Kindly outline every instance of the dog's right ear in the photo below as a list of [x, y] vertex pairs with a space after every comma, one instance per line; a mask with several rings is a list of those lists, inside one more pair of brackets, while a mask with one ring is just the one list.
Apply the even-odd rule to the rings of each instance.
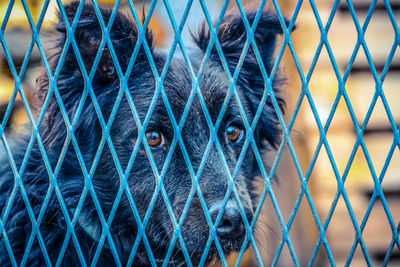
[[[70, 43], [64, 58], [62, 55], [67, 39], [71, 33], [71, 28], [81, 6], [80, 1], [73, 1], [64, 5], [62, 10], [58, 13], [59, 19], [55, 29], [60, 33], [58, 38], [54, 43], [54, 48], [49, 51], [54, 53], [49, 57], [49, 62], [52, 73], [56, 71], [57, 67], [61, 68], [56, 85], [63, 104], [68, 116], [71, 120], [78, 110], [79, 104], [84, 91], [86, 80], [83, 73], [84, 68], [89, 75], [98, 52], [103, 35], [93, 4], [84, 4], [74, 32], [74, 37], [84, 66], [80, 66], [75, 50]], [[105, 116], [110, 112], [119, 88], [119, 77], [111, 53], [110, 48], [107, 43], [103, 50], [93, 78], [90, 82], [91, 86], [95, 92], [98, 102]], [[123, 73], [125, 73], [138, 39], [138, 29], [133, 21], [118, 11], [113, 22], [109, 35], [114, 50]], [[55, 146], [64, 141], [57, 142], [53, 140], [65, 140], [65, 133], [63, 133], [64, 121], [57, 99], [53, 94], [47, 106], [45, 123], [47, 131], [45, 135], [49, 146]], [[82, 140], [87, 140], [87, 136], [95, 136], [102, 130], [98, 130], [98, 121], [93, 103], [87, 98], [76, 128], [75, 135]], [[37, 78], [35, 94], [39, 100], [38, 110], [41, 110], [49, 94], [52, 83], [49, 76], [44, 72]], [[142, 44], [135, 61], [133, 72], [143, 64], [148, 63]], [[111, 9], [99, 8], [106, 26], [109, 21], [112, 13]], [[144, 34], [151, 51], [153, 40], [150, 30]], [[85, 141], [83, 150], [93, 149], [97, 146], [89, 144]], [[51, 150], [58, 151], [55, 149], [47, 149]]]
[[[74, 34], [75, 40], [77, 44], [88, 74], [91, 69], [99, 48], [103, 35], [94, 7], [90, 4], [85, 4], [80, 15]], [[112, 43], [120, 65], [123, 72], [125, 72], [138, 38], [138, 30], [134, 22], [133, 22], [120, 12], [118, 12], [113, 23], [110, 33], [110, 39]], [[107, 43], [97, 67], [95, 79], [101, 79], [103, 83], [111, 83], [118, 79], [116, 68], [111, 56], [110, 50]], [[73, 1], [73, 2], [63, 6], [70, 26], [72, 26], [73, 21], [80, 5], [80, 1]], [[71, 45], [64, 64], [72, 71], [80, 72], [77, 59]], [[60, 10], [59, 15], [59, 21], [56, 28], [62, 35], [61, 42], [61, 48], [67, 38], [69, 31]], [[113, 12], [110, 9], [100, 8], [101, 13], [106, 27]], [[145, 35], [151, 50], [153, 43], [153, 38], [151, 32], [148, 30]], [[143, 50], [137, 57], [144, 56]]]

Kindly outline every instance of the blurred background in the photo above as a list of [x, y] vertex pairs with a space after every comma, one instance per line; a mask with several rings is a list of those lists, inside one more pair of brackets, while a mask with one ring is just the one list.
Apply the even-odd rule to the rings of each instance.
[[[370, 167], [362, 148], [357, 145], [357, 132], [348, 108], [354, 110], [357, 127], [363, 125], [376, 91], [376, 84], [363, 48], [359, 49], [344, 86], [352, 106], [347, 106], [344, 96], [340, 97], [326, 136], [332, 154], [328, 154], [325, 146], [317, 150], [321, 135], [307, 97], [300, 101], [301, 91], [305, 87], [298, 69], [307, 77], [322, 36], [314, 13], [308, 1], [303, 2], [296, 20], [297, 29], [290, 35], [300, 64], [296, 64], [289, 47], [285, 48], [280, 68], [286, 80], [283, 86], [287, 101], [288, 110], [285, 115], [286, 124], [294, 122], [290, 135], [300, 166], [299, 171], [286, 146], [278, 166], [279, 183], [274, 183], [273, 187], [285, 224], [294, 219], [288, 235], [301, 266], [307, 265], [311, 258], [320, 233], [318, 223], [324, 224], [328, 217], [329, 223], [326, 234], [330, 249], [337, 265], [342, 267], [351, 253], [356, 237], [354, 223], [360, 225], [366, 220], [362, 235], [367, 250], [374, 264], [381, 266], [393, 236], [391, 227], [398, 227], [400, 219], [400, 156], [398, 146], [390, 153], [394, 140], [393, 129], [381, 98], [377, 99], [363, 135], [371, 161]], [[357, 29], [346, 1], [341, 0], [326, 36], [336, 63], [332, 64], [327, 48], [323, 47], [310, 77], [308, 87], [322, 125], [325, 125], [338, 94], [339, 84], [333, 65], [337, 64], [340, 77], [344, 76], [358, 39]], [[22, 3], [18, 0], [13, 5], [11, 14], [4, 31], [4, 37], [17, 71], [23, 70], [22, 86], [31, 106], [36, 101], [33, 92], [36, 77], [42, 62], [36, 43], [29, 59], [23, 64], [32, 39], [32, 32]], [[379, 78], [396, 41], [395, 30], [383, 0], [378, 0], [364, 37]], [[7, 108], [12, 110], [5, 132], [12, 136], [22, 130], [21, 125], [29, 121], [18, 92], [14, 105], [8, 104], [16, 88], [3, 46], [0, 50], [0, 122]], [[255, 233], [259, 243], [258, 248], [266, 265], [271, 264], [282, 240], [282, 228], [268, 195], [260, 219], [265, 230]], [[383, 80], [382, 88], [395, 123], [399, 128], [400, 118], [400, 59], [399, 36], [397, 36], [397, 48], [388, 71]], [[168, 49], [174, 36], [168, 15], [160, 0], [149, 25], [155, 34], [157, 47]], [[49, 44], [54, 37], [52, 30], [56, 19], [57, 2], [51, 0], [39, 36], [47, 57], [51, 53]], [[194, 1], [182, 37], [190, 48], [190, 30], [195, 31], [205, 17], [198, 1]], [[306, 176], [309, 180], [310, 195], [316, 207], [314, 216], [307, 199], [303, 196], [296, 215], [292, 217], [292, 211], [301, 189], [300, 179]], [[365, 215], [374, 192], [373, 174], [383, 179], [382, 188], [389, 208], [386, 212], [379, 197], [371, 208], [369, 217]], [[367, 0], [352, 0], [359, 24], [363, 25], [371, 3]], [[334, 4], [334, 0], [319, 0], [315, 3], [324, 26], [327, 22]], [[339, 178], [343, 178], [349, 202], [340, 196], [332, 216], [328, 216], [338, 189], [336, 170]], [[284, 16], [291, 18], [297, 6], [297, 0], [278, 0]], [[26, 0], [36, 25], [43, 6], [43, 0]], [[178, 24], [186, 6], [186, 0], [169, 0]], [[326, 249], [323, 244], [316, 252], [315, 266], [329, 266]], [[217, 18], [223, 4], [222, 0], [207, 0], [207, 6], [212, 18]], [[278, 262], [278, 266], [290, 266], [294, 264], [286, 242]], [[361, 246], [357, 244], [351, 266], [367, 266]], [[400, 25], [400, 0], [389, 0], [396, 22]], [[395, 246], [389, 262], [389, 266], [400, 266], [400, 249]], [[241, 265], [254, 267], [255, 261], [253, 251], [248, 250]], [[0, 4], [0, 23], [3, 23], [10, 1], [2, 0]], [[134, 1], [138, 11], [149, 9], [150, 1]], [[242, 1], [247, 9], [258, 8], [259, 1]], [[274, 161], [276, 153], [270, 152], [265, 161], [271, 165]], [[128, 15], [130, 6], [123, 0], [120, 9]], [[236, 1], [230, 1], [229, 12], [238, 12]], [[103, 4], [113, 6], [114, 0], [99, 0]], [[265, 8], [274, 10], [274, 6], [269, 1]], [[300, 112], [293, 118], [293, 112], [297, 107]], [[390, 224], [388, 218], [389, 211], [394, 223]], [[230, 260], [232, 264], [236, 261], [234, 255]], [[309, 167], [315, 157], [315, 166]], [[350, 204], [355, 216], [349, 212]], [[331, 163], [332, 159], [336, 165], [334, 170]]]

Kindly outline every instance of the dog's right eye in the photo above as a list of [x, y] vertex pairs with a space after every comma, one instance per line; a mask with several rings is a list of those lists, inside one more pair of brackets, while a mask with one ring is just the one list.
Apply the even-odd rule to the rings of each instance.
[[236, 142], [240, 140], [243, 134], [243, 131], [237, 126], [233, 124], [230, 124], [226, 129], [226, 135], [228, 140], [232, 142]]
[[148, 144], [152, 147], [156, 147], [160, 146], [164, 144], [164, 140], [163, 136], [160, 132], [153, 130], [149, 130], [151, 131], [146, 132], [146, 137]]

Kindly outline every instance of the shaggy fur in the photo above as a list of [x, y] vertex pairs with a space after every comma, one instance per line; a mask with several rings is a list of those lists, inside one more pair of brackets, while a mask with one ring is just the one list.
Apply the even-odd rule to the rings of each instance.
[[[117, 162], [121, 165], [123, 173], [129, 166], [127, 182], [131, 194], [124, 191], [110, 228], [113, 243], [107, 238], [101, 251], [98, 266], [116, 265], [110, 247], [115, 246], [122, 264], [126, 264], [137, 235], [137, 226], [130, 199], [134, 200], [142, 221], [156, 190], [156, 179], [145, 148], [142, 143], [134, 160], [131, 155], [140, 134], [130, 105], [125, 94], [120, 102], [112, 125], [107, 133], [103, 131], [91, 95], [80, 105], [85, 89], [91, 86], [106, 123], [110, 118], [121, 84], [108, 47], [104, 49], [92, 82], [88, 84], [81, 72], [90, 72], [103, 36], [92, 5], [85, 5], [75, 31], [75, 39], [85, 66], [78, 65], [76, 54], [70, 45], [56, 81], [62, 104], [54, 94], [48, 94], [53, 82], [45, 74], [38, 78], [37, 94], [42, 103], [49, 103], [39, 133], [52, 170], [58, 176], [51, 182], [41, 150], [36, 139], [29, 157], [25, 155], [31, 136], [22, 136], [10, 146], [16, 167], [27, 166], [20, 171], [20, 178], [36, 220], [44, 204], [47, 208], [41, 219], [40, 232], [52, 264], [56, 264], [68, 229], [65, 217], [76, 218], [74, 227], [80, 248], [88, 265], [93, 260], [99, 241], [103, 241], [102, 226], [98, 213], [100, 209], [107, 221], [122, 181], [118, 173]], [[0, 237], [0, 266], [8, 266], [12, 264], [5, 243], [6, 238], [10, 243], [17, 264], [23, 261], [29, 266], [44, 266], [45, 260], [37, 237], [30, 241], [33, 225], [28, 214], [28, 209], [8, 157], [2, 152], [0, 167], [0, 212], [6, 234]], [[194, 171], [198, 170], [211, 135], [200, 101], [196, 96], [180, 133]], [[227, 93], [230, 89], [230, 83], [220, 60], [217, 50], [213, 48], [199, 85], [212, 120], [215, 124]], [[247, 135], [237, 101], [232, 96], [222, 120], [217, 134], [230, 171], [234, 170]], [[142, 124], [145, 120], [157, 85], [145, 50], [140, 47], [127, 86]], [[172, 154], [163, 183], [174, 213], [178, 221], [193, 183], [179, 143]], [[251, 123], [266, 86], [255, 54], [250, 47], [236, 85], [246, 116]], [[179, 122], [192, 89], [192, 79], [182, 55], [175, 53], [164, 80], [163, 85], [175, 118]], [[200, 177], [199, 186], [209, 209], [215, 208], [223, 199], [228, 188], [228, 174], [217, 148], [214, 144]], [[161, 192], [157, 197], [145, 231], [151, 248], [158, 262], [162, 264], [174, 230]], [[199, 261], [209, 235], [209, 229], [199, 197], [196, 193], [188, 211], [181, 232], [194, 265]], [[218, 33], [218, 38], [232, 74], [237, 64], [247, 37], [241, 15], [226, 15]], [[113, 24], [110, 37], [122, 71], [126, 71], [138, 38], [137, 28], [131, 20], [118, 12]], [[247, 217], [251, 222], [258, 196], [252, 184], [259, 171], [252, 148], [248, 148], [235, 182]], [[164, 145], [150, 149], [160, 173], [174, 138], [174, 133], [168, 112], [160, 94], [146, 130], [161, 132], [164, 138]], [[278, 18], [267, 12], [262, 14], [254, 37], [268, 74], [272, 68], [276, 37], [282, 31]], [[273, 147], [280, 143], [280, 130], [275, 112], [269, 98], [253, 134], [258, 148]], [[203, 25], [194, 37], [197, 48], [188, 51], [193, 69], [197, 73], [210, 40], [209, 29]], [[61, 60], [62, 48], [67, 38], [67, 28], [61, 16], [56, 28], [60, 33], [50, 60], [53, 74]], [[155, 48], [151, 32], [147, 32], [146, 37], [157, 71], [161, 73], [169, 53]], [[65, 266], [75, 266], [79, 264], [75, 240], [70, 238], [61, 264]], [[219, 238], [225, 254], [240, 250], [245, 234], [233, 239]], [[151, 264], [142, 240], [132, 263], [138, 266]], [[236, 142], [227, 140], [226, 129], [230, 124], [240, 128], [243, 136]], [[79, 2], [74, 2], [64, 7], [68, 18], [72, 24]], [[184, 260], [178, 241], [173, 254], [174, 263]], [[73, 123], [75, 139], [66, 144], [67, 137], [72, 130], [66, 127], [66, 119]], [[209, 260], [219, 257], [214, 244], [209, 252]], [[102, 9], [103, 19], [107, 25], [111, 14], [110, 10]], [[107, 143], [99, 148], [102, 140], [109, 132], [113, 147]], [[83, 192], [86, 196], [79, 213], [75, 213]], [[249, 12], [247, 16], [251, 24], [254, 19], [255, 12]], [[89, 171], [92, 179], [84, 179], [83, 171]], [[66, 118], [60, 110], [61, 103], [68, 113]], [[278, 101], [283, 104], [279, 91], [275, 88]], [[58, 183], [59, 192], [49, 185]], [[111, 150], [116, 150], [117, 158], [112, 157]], [[85, 191], [93, 184], [93, 191]], [[59, 158], [65, 149], [65, 158]], [[82, 155], [81, 160], [77, 152], [78, 148]], [[24, 252], [31, 245], [30, 253]], [[229, 205], [236, 206], [234, 199]], [[96, 153], [101, 155], [97, 162]], [[90, 172], [95, 164], [96, 171]], [[50, 202], [44, 202], [47, 195]], [[211, 215], [215, 221], [216, 212]], [[61, 201], [67, 209], [62, 209]]]

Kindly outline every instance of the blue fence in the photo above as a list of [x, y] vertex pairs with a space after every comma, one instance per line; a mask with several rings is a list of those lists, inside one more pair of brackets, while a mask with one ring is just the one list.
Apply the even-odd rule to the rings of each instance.
[[[157, 264], [145, 232], [158, 195], [163, 197], [175, 230], [163, 266], [167, 266], [177, 242], [183, 250], [187, 265], [193, 266], [181, 233], [181, 229], [194, 195], [198, 195], [211, 231], [199, 265], [205, 265], [208, 253], [214, 241], [224, 267], [228, 264], [216, 232], [228, 201], [232, 195], [240, 206], [241, 214], [247, 233], [236, 261], [236, 267], [240, 264], [248, 244], [252, 247], [258, 264], [263, 267], [263, 258], [254, 237], [253, 231], [265, 200], [269, 196], [277, 215], [282, 231], [282, 238], [272, 264], [277, 265], [283, 249], [287, 244], [294, 266], [300, 266], [289, 233], [301, 202], [305, 196], [311, 209], [319, 234], [309, 266], [314, 265], [319, 250], [324, 245], [330, 265], [335, 266], [335, 261], [325, 234], [340, 197], [345, 201], [355, 232], [354, 242], [346, 266], [351, 264], [356, 248], [360, 245], [368, 266], [373, 264], [364, 242], [362, 234], [375, 201], [379, 198], [382, 202], [393, 236], [383, 262], [386, 266], [396, 245], [400, 250], [399, 227], [393, 219], [381, 187], [387, 169], [393, 154], [400, 144], [399, 131], [387, 102], [382, 86], [396, 51], [400, 44], [400, 32], [389, 0], [383, 0], [395, 33], [395, 39], [388, 59], [380, 76], [374, 65], [364, 35], [378, 0], [373, 0], [363, 25], [358, 19], [351, 1], [346, 1], [358, 33], [358, 40], [343, 76], [340, 72], [327, 37], [334, 16], [338, 9], [340, 1], [335, 0], [327, 22], [323, 24], [315, 2], [309, 0], [321, 34], [320, 41], [310, 68], [306, 73], [302, 69], [290, 35], [304, 1], [298, 1], [293, 16], [287, 26], [277, 0], [272, 1], [283, 30], [283, 41], [270, 75], [266, 71], [254, 38], [254, 33], [267, 0], [261, 0], [254, 23], [250, 24], [240, 0], [236, 1], [247, 32], [247, 39], [235, 71], [231, 75], [217, 35], [218, 30], [228, 7], [229, 1], [225, 1], [215, 26], [203, 0], [200, 3], [211, 33], [210, 41], [199, 71], [195, 73], [189, 60], [181, 34], [193, 3], [188, 0], [180, 24], [175, 19], [169, 1], [163, 1], [174, 31], [174, 40], [166, 63], [161, 73], [157, 71], [145, 34], [157, 2], [153, 0], [149, 6], [147, 18], [141, 23], [138, 9], [131, 0], [127, 1], [139, 32], [139, 38], [126, 71], [122, 70], [110, 39], [110, 32], [121, 1], [116, 0], [110, 20], [105, 24], [97, 0], [92, 0], [103, 35], [92, 69], [88, 73], [73, 35], [83, 8], [84, 0], [80, 4], [73, 23], [69, 23], [61, 0], [57, 0], [61, 15], [68, 29], [66, 41], [55, 72], [51, 70], [39, 34], [50, 0], [45, 1], [39, 19], [35, 25], [26, 0], [21, 0], [32, 31], [32, 39], [21, 68], [17, 70], [4, 37], [5, 29], [15, 2], [10, 0], [0, 31], [0, 40], [15, 82], [15, 87], [4, 118], [0, 127], [0, 137], [9, 159], [15, 179], [13, 191], [0, 219], [0, 232], [7, 251], [13, 265], [18, 266], [5, 226], [9, 217], [13, 200], [18, 192], [22, 194], [32, 225], [32, 230], [21, 265], [25, 265], [35, 238], [39, 243], [48, 266], [52, 265], [39, 227], [43, 219], [52, 193], [56, 194], [66, 221], [67, 233], [56, 264], [60, 266], [70, 240], [72, 239], [82, 265], [87, 266], [79, 241], [74, 229], [88, 193], [93, 198], [102, 226], [102, 232], [91, 266], [96, 265], [105, 242], [108, 240], [117, 265], [122, 265], [110, 231], [110, 227], [123, 194], [128, 196], [139, 230], [127, 264], [132, 265], [138, 246], [143, 242], [153, 266]], [[240, 111], [246, 130], [246, 140], [234, 172], [230, 172], [217, 136], [217, 132], [230, 99], [235, 99], [240, 106], [241, 100], [235, 86], [243, 61], [250, 47], [254, 49], [265, 83], [265, 89], [253, 121], [247, 120], [244, 109]], [[229, 185], [221, 209], [215, 222], [211, 219], [205, 200], [199, 187], [199, 179], [213, 145], [217, 147], [229, 174]], [[375, 171], [363, 137], [365, 130], [378, 99], [382, 100], [394, 134], [393, 144], [380, 174]], [[217, 120], [213, 123], [198, 85], [213, 47], [217, 50], [230, 82], [230, 88]], [[286, 47], [290, 49], [302, 83], [302, 89], [293, 114], [287, 125], [284, 120], [270, 83], [275, 77]], [[359, 50], [363, 50], [375, 81], [376, 91], [363, 124], [359, 125], [346, 89], [346, 83]], [[357, 139], [344, 173], [340, 175], [326, 136], [340, 99], [344, 99], [356, 131]], [[322, 50], [326, 48], [339, 85], [333, 107], [324, 126], [321, 121], [308, 86]], [[357, 221], [344, 186], [349, 171], [358, 149], [362, 149], [374, 181], [374, 192], [362, 221]], [[284, 220], [271, 185], [271, 179], [275, 174], [285, 147], [288, 147], [293, 158], [301, 184], [301, 191], [288, 221]], [[325, 221], [321, 221], [307, 185], [322, 147], [326, 148], [337, 182], [337, 192]], [[239, 194], [234, 182], [248, 149], [253, 149], [264, 181], [264, 188], [253, 220], [249, 222], [240, 203]], [[139, 214], [128, 186], [127, 178], [139, 149], [143, 143], [157, 180], [157, 187], [143, 221]], [[308, 100], [320, 133], [318, 144], [307, 172], [303, 175], [290, 135], [301, 105]], [[174, 53], [179, 45], [192, 79], [192, 90], [180, 122], [175, 119], [163, 83]], [[177, 221], [162, 181], [176, 145], [182, 150], [192, 181], [192, 187], [182, 214]], [[260, 151], [256, 144], [253, 134], [267, 98], [271, 98], [283, 132], [283, 140], [279, 147], [275, 161], [270, 171], [265, 169]], [[145, 51], [157, 84], [151, 106], [145, 120], [141, 121], [127, 86], [127, 82], [141, 46]], [[211, 132], [211, 136], [199, 168], [195, 172], [181, 136], [181, 132], [192, 103], [197, 98], [200, 102]], [[139, 137], [125, 171], [121, 166], [109, 133], [123, 96], [128, 99], [139, 131]], [[166, 160], [161, 171], [158, 170], [145, 136], [146, 129], [158, 98], [163, 100], [173, 127], [174, 137]], [[104, 118], [91, 84], [106, 44], [109, 48], [120, 82], [120, 87], [114, 107], [108, 120]], [[82, 73], [85, 78], [85, 88], [79, 103], [78, 112], [70, 120], [57, 87], [57, 80], [69, 47], [73, 48]], [[120, 179], [120, 187], [110, 214], [106, 220], [91, 181], [105, 145], [111, 151]], [[67, 127], [68, 135], [55, 169], [51, 167], [39, 133], [51, 96], [56, 98]], [[32, 210], [22, 179], [30, 154], [35, 143], [39, 146], [50, 180], [50, 185], [38, 217]], [[35, 44], [38, 48], [50, 83], [48, 95], [37, 120], [31, 110], [21, 82], [27, 68]], [[71, 217], [64, 202], [57, 180], [69, 144], [74, 147], [85, 178], [85, 186], [76, 209]], [[87, 169], [74, 132], [87, 98], [92, 100], [102, 129], [102, 138], [92, 166]], [[22, 99], [33, 130], [23, 163], [19, 169], [14, 160], [8, 139], [4, 132], [18, 93]]]

